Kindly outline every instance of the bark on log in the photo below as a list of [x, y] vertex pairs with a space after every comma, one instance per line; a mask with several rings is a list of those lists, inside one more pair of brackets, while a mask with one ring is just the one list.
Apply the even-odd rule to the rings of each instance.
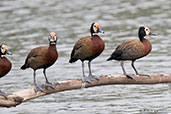
[[100, 76], [99, 80], [93, 79], [91, 83], [82, 83], [81, 79], [76, 79], [64, 81], [61, 81], [60, 84], [55, 87], [55, 89], [50, 88], [46, 88], [46, 91], [44, 92], [39, 92], [35, 93], [33, 88], [31, 88], [27, 89], [12, 93], [12, 94], [8, 96], [8, 99], [3, 98], [5, 97], [0, 96], [0, 107], [13, 107], [18, 105], [28, 100], [32, 99], [49, 94], [63, 91], [70, 90], [85, 88], [96, 86], [108, 85], [119, 84], [150, 84], [167, 83], [171, 83], [171, 74], [153, 74], [149, 76], [151, 77], [143, 76], [135, 76], [134, 79], [130, 79], [123, 75], [114, 75], [104, 76]]

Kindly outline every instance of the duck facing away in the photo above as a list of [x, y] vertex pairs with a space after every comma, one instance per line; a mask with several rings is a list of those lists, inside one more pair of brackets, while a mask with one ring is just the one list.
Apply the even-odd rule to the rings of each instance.
[[[154, 35], [156, 34], [152, 34], [149, 28], [143, 26], [139, 28], [138, 37], [139, 35], [139, 40], [133, 40], [125, 42], [119, 45], [112, 54], [107, 60], [107, 61], [112, 60], [117, 60], [121, 62], [121, 66], [124, 74], [125, 75], [129, 78], [131, 78], [133, 79], [133, 77], [135, 75], [127, 74], [124, 68], [124, 61], [128, 60], [132, 61], [131, 65], [134, 70], [137, 76], [138, 75], [145, 75], [143, 74], [139, 74], [134, 65], [135, 60], [141, 58], [147, 55], [151, 52], [152, 46], [150, 42], [144, 37], [147, 35]], [[148, 74], [147, 76], [149, 76]]]
[[[92, 78], [94, 78], [98, 79], [98, 77], [93, 75], [92, 76], [91, 67], [91, 61], [101, 54], [103, 51], [105, 46], [104, 41], [96, 34], [100, 33], [104, 33], [101, 28], [99, 24], [97, 23], [92, 23], [91, 28], [90, 26], [90, 30], [91, 36], [84, 37], [77, 41], [73, 48], [69, 62], [72, 63], [78, 61], [76, 60], [81, 60], [82, 64], [82, 69], [83, 75], [82, 82], [88, 82], [90, 83]], [[84, 69], [84, 61], [86, 60], [88, 61], [89, 75], [88, 77], [85, 76]]]
[[25, 61], [25, 64], [20, 68], [24, 70], [24, 69], [31, 68], [34, 70], [33, 77], [34, 75], [34, 88], [35, 92], [40, 91], [44, 91], [42, 87], [37, 85], [36, 82], [36, 70], [39, 69], [43, 69], [43, 72], [46, 82], [45, 86], [49, 87], [54, 88], [55, 85], [49, 82], [47, 77], [46, 74], [46, 69], [52, 65], [54, 64], [58, 57], [57, 48], [56, 50], [56, 45], [57, 37], [55, 32], [51, 32], [49, 35], [48, 39], [49, 41], [49, 46], [42, 46], [32, 49], [28, 55]]
[[[3, 55], [9, 54], [7, 55], [11, 55], [11, 53], [12, 52], [8, 51], [8, 46], [4, 44], [3, 44], [1, 45], [0, 46], [0, 78], [1, 78], [7, 74], [11, 69], [12, 65], [11, 62]], [[0, 95], [5, 97], [6, 98], [7, 98], [7, 94], [6, 94], [0, 90]]]

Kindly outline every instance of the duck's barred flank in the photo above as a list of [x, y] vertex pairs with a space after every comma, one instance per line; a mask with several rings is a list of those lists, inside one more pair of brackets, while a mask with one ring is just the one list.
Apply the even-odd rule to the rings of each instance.
[[124, 68], [123, 61], [129, 60], [132, 61], [132, 64], [131, 64], [137, 76], [138, 75], [142, 75], [140, 74], [139, 74], [134, 65], [134, 62], [138, 59], [143, 57], [147, 55], [151, 52], [152, 46], [150, 42], [145, 38], [143, 38], [147, 35], [155, 35], [153, 34], [152, 34], [149, 28], [147, 27], [141, 26], [143, 27], [140, 27], [138, 32], [139, 40], [133, 40], [125, 42], [116, 47], [116, 48], [109, 58], [108, 57], [107, 61], [112, 60], [116, 60], [121, 61], [121, 65], [124, 75], [128, 76], [129, 78], [133, 78], [133, 75], [128, 75], [125, 70]]
[[[100, 25], [97, 23], [92, 23], [91, 27], [90, 28], [90, 32], [91, 36], [84, 37], [77, 41], [73, 48], [69, 62], [72, 63], [78, 61], [76, 60], [81, 60], [82, 64], [83, 74], [83, 80], [81, 81], [85, 82], [86, 81], [91, 82], [92, 75], [91, 70], [91, 65], [90, 67], [91, 63], [90, 62], [102, 53], [105, 47], [104, 41], [96, 34], [100, 32], [104, 33], [103, 32], [101, 29]], [[89, 61], [88, 65], [89, 69], [89, 77], [86, 77], [84, 73], [84, 62], [85, 60]]]
[[[8, 46], [4, 44], [3, 44], [1, 45], [0, 46], [0, 78], [4, 77], [7, 73], [11, 70], [12, 64], [4, 55], [9, 54], [10, 56], [11, 52], [9, 51], [8, 50]], [[0, 96], [5, 96], [3, 97], [7, 98], [7, 95], [3, 92], [0, 90]]]
[[38, 91], [43, 91], [43, 89], [42, 88], [37, 86], [36, 81], [36, 70], [39, 69], [43, 69], [43, 71], [46, 81], [46, 85], [49, 86], [53, 86], [48, 80], [46, 76], [46, 68], [47, 68], [54, 64], [58, 57], [57, 48], [56, 50], [56, 45], [57, 37], [55, 32], [51, 32], [49, 35], [48, 39], [49, 41], [49, 46], [42, 46], [32, 49], [28, 55], [25, 61], [25, 63], [22, 67], [21, 65], [21, 69], [32, 68], [34, 71], [34, 85], [36, 93]]

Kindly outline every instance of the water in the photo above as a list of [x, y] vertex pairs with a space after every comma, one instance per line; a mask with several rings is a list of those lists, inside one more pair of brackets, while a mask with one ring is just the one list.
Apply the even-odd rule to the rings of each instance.
[[[33, 71], [30, 69], [24, 71], [20, 70], [21, 65], [23, 64], [26, 56], [31, 49], [36, 47], [49, 44], [47, 39], [49, 32], [53, 31], [57, 32], [59, 39], [57, 45], [59, 54], [59, 58], [53, 66], [47, 69], [47, 75], [50, 81], [54, 82], [71, 79], [81, 78], [82, 74], [81, 69], [81, 62], [79, 61], [73, 64], [68, 63], [72, 48], [75, 42], [82, 37], [90, 35], [89, 29], [92, 22], [98, 22], [106, 34], [100, 34], [106, 45], [104, 52], [92, 62], [92, 67], [93, 73], [97, 75], [105, 74], [121, 74], [122, 72], [118, 61], [114, 61], [106, 62], [106, 60], [113, 51], [116, 46], [125, 41], [133, 39], [137, 39], [137, 32], [139, 27], [143, 25], [147, 26], [154, 32], [158, 34], [158, 36], [150, 36], [146, 37], [151, 41], [153, 47], [152, 51], [148, 56], [138, 60], [135, 64], [139, 72], [151, 74], [156, 73], [170, 73], [171, 63], [171, 23], [171, 4], [170, 0], [121, 0], [94, 0], [96, 1], [88, 0], [81, 1], [75, 0], [52, 0], [0, 0], [0, 43], [4, 43], [8, 45], [10, 50], [13, 54], [12, 56], [6, 56], [11, 60], [13, 67], [9, 74], [5, 77], [1, 78], [0, 82], [0, 86], [3, 91], [10, 93], [33, 87]], [[67, 91], [45, 96], [28, 101], [14, 108], [0, 108], [0, 113], [23, 114], [28, 114], [32, 113], [41, 114], [65, 114], [80, 113], [85, 114], [89, 113], [94, 114], [144, 114], [148, 113], [167, 114], [171, 113], [171, 102], [170, 98], [171, 92], [171, 84], [158, 84], [156, 85], [115, 85], [95, 87], [86, 89]], [[44, 80], [42, 70], [37, 70], [37, 76], [38, 84], [43, 84]], [[125, 65], [127, 72], [131, 73], [133, 72], [129, 61]], [[86, 73], [88, 73], [88, 69], [86, 65]]]

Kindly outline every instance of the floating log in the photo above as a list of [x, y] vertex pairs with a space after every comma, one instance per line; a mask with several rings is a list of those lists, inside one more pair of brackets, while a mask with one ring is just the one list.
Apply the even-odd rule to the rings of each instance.
[[91, 83], [82, 83], [81, 79], [76, 79], [64, 81], [58, 82], [61, 84], [59, 85], [55, 85], [57, 86], [53, 89], [49, 87], [47, 88], [43, 87], [45, 88], [45, 92], [40, 92], [40, 91], [36, 93], [34, 92], [34, 88], [31, 88], [15, 92], [8, 96], [8, 99], [3, 98], [5, 97], [0, 96], [0, 107], [14, 107], [22, 103], [23, 102], [42, 96], [49, 94], [70, 90], [85, 88], [97, 86], [107, 85], [124, 84], [150, 84], [167, 83], [171, 83], [171, 74], [153, 74], [149, 76], [151, 77], [143, 76], [135, 76], [134, 79], [130, 79], [128, 78], [124, 75], [112, 75], [100, 76], [99, 80], [93, 79]]

